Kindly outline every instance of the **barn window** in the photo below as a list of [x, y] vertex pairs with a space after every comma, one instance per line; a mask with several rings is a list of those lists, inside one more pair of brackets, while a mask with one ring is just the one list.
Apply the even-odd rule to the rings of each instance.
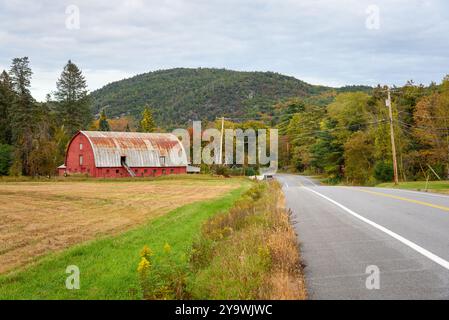
[[144, 169], [144, 173], [147, 173], [147, 169]]
[[160, 164], [161, 166], [165, 166], [165, 156], [160, 156]]
[[164, 168], [162, 171], [163, 176], [164, 175], [166, 174], [166, 170]]
[[108, 169], [107, 168], [106, 173], [109, 174], [110, 170]]
[[116, 171], [117, 175], [119, 172], [118, 168]]
[[82, 165], [83, 165], [83, 157], [81, 154], [79, 157], [79, 164]]
[[80, 150], [83, 150], [83, 145], [84, 144], [80, 143]]
[[174, 169], [170, 169], [170, 173], [174, 173]]
[[153, 169], [153, 173], [154, 175], [158, 172], [157, 171], [156, 169]]

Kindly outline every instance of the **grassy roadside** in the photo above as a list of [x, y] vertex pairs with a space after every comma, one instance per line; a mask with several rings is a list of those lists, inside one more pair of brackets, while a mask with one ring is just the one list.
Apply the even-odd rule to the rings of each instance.
[[211, 218], [204, 224], [200, 238], [194, 245], [191, 261], [193, 275], [186, 284], [192, 298], [197, 299], [306, 299], [306, 292], [300, 262], [296, 236], [289, 219], [289, 213], [285, 210], [283, 194], [278, 183], [274, 181], [270, 183], [259, 183], [244, 194], [228, 213], [218, 215]]
[[[421, 191], [426, 191], [426, 181], [413, 181], [411, 182], [402, 182], [398, 184], [400, 185], [395, 186], [394, 183], [384, 183], [376, 185], [376, 187], [387, 188], [392, 188], [412, 190]], [[427, 187], [427, 191], [430, 192], [449, 194], [449, 181], [429, 181]]]
[[[114, 237], [110, 237], [75, 246], [63, 252], [49, 255], [35, 264], [16, 272], [0, 276], [0, 299], [141, 299], [141, 292], [136, 270], [139, 259], [139, 253], [144, 244], [153, 247], [155, 261], [164, 259], [163, 249], [165, 244], [170, 244], [173, 254], [172, 258], [182, 268], [187, 270], [189, 266], [188, 257], [192, 243], [200, 231], [202, 223], [207, 219], [219, 212], [228, 210], [244, 191], [250, 186], [245, 182], [243, 186], [218, 199], [193, 203], [179, 208], [142, 226]], [[66, 290], [65, 281], [68, 275], [65, 271], [68, 265], [77, 265], [80, 270], [80, 290]]]

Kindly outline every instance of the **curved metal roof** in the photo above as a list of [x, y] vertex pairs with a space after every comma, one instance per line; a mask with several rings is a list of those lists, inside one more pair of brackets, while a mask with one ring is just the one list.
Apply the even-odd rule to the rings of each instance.
[[92, 147], [94, 155], [96, 167], [122, 167], [121, 158], [126, 156], [126, 162], [129, 167], [152, 167], [175, 166], [187, 166], [187, 156], [182, 144], [175, 135], [168, 133], [148, 133], [124, 132], [80, 131], [80, 133], [87, 137]]

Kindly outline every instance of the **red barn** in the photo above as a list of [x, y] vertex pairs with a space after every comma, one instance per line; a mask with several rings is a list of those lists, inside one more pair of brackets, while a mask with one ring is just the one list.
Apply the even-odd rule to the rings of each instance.
[[176, 135], [165, 133], [108, 132], [86, 131], [80, 131], [71, 140], [68, 147], [64, 164], [58, 168], [59, 175], [86, 174], [92, 177], [100, 177], [109, 178], [137, 176], [141, 177], [158, 176], [172, 174], [185, 174], [187, 167], [187, 157], [183, 146]]

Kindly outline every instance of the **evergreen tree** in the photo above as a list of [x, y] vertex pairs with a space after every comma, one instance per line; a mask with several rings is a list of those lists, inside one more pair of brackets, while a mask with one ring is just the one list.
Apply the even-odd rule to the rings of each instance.
[[59, 103], [59, 116], [69, 135], [72, 135], [78, 131], [86, 128], [89, 124], [92, 118], [90, 110], [90, 105], [86, 81], [80, 69], [73, 63], [69, 60], [57, 82], [57, 90], [55, 94], [55, 98]]
[[147, 105], [142, 113], [142, 118], [140, 122], [140, 131], [143, 132], [152, 132], [154, 131], [156, 127], [151, 110], [150, 109]]
[[9, 171], [10, 166], [11, 167], [13, 160], [13, 147], [9, 145], [4, 144], [0, 144], [0, 176], [7, 175], [8, 175]]
[[99, 124], [99, 130], [102, 131], [110, 131], [110, 126], [108, 121], [107, 118], [106, 114], [104, 110], [102, 110], [100, 115]]
[[14, 100], [14, 96], [11, 82], [8, 73], [4, 70], [0, 75], [0, 144], [12, 144], [11, 119], [11, 114], [13, 106]]
[[275, 105], [275, 109], [279, 110], [280, 114], [280, 119], [279, 117], [280, 122], [278, 127], [280, 134], [285, 135], [287, 130], [287, 127], [295, 114], [305, 111], [305, 105], [303, 101], [297, 98], [291, 98], [284, 102]]
[[15, 93], [14, 103], [10, 113], [11, 117], [12, 139], [13, 145], [15, 146], [14, 173], [29, 175], [29, 156], [33, 147], [32, 141], [33, 133], [34, 116], [36, 111], [36, 107], [35, 102], [31, 95], [30, 90], [32, 72], [29, 63], [28, 57], [13, 59], [11, 68], [9, 73], [13, 90]]

